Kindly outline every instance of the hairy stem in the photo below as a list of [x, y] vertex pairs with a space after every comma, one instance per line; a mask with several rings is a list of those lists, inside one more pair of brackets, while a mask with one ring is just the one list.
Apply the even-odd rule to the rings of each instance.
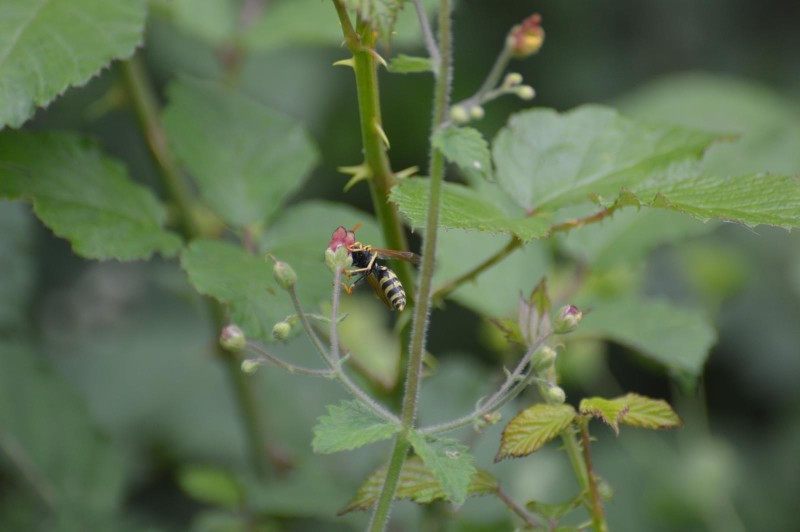
[[[444, 175], [444, 155], [433, 147], [429, 167], [429, 200], [423, 246], [422, 259], [410, 342], [408, 367], [402, 405], [401, 420], [405, 430], [396, 438], [386, 477], [370, 525], [370, 530], [379, 531], [385, 528], [399, 478], [409, 446], [406, 433], [413, 428], [417, 413], [417, 402], [421, 380], [431, 302], [433, 273], [438, 232], [438, 223]], [[431, 134], [439, 129], [446, 120], [451, 86], [451, 55], [450, 0], [440, 0], [438, 30], [440, 59], [435, 83], [432, 125]]]
[[441, 61], [438, 47], [435, 41], [425, 8], [421, 0], [414, 0], [414, 5], [422, 32], [426, 47], [431, 60], [434, 65], [438, 65]]
[[[136, 116], [157, 166], [166, 190], [176, 207], [183, 236], [187, 239], [205, 237], [193, 217], [193, 199], [189, 188], [168, 145], [165, 133], [160, 121], [158, 102], [155, 91], [144, 66], [136, 56], [128, 61], [121, 63], [122, 78]], [[259, 475], [265, 476], [270, 469], [267, 457], [266, 432], [262, 413], [259, 409], [253, 383], [241, 370], [239, 360], [234, 354], [224, 350], [217, 344], [216, 352], [224, 362], [231, 382], [241, 418], [248, 439], [253, 466]], [[225, 310], [221, 304], [210, 298], [205, 298], [216, 330], [221, 330], [226, 323]]]
[[593, 470], [591, 458], [590, 441], [588, 429], [588, 419], [584, 419], [579, 422], [581, 433], [582, 444], [584, 461], [588, 478], [589, 490], [591, 496], [590, 501], [590, 511], [592, 519], [592, 526], [596, 532], [607, 532], [608, 528], [605, 519], [604, 511], [600, 494], [597, 488], [597, 485]]
[[506, 506], [520, 517], [529, 527], [536, 528], [538, 524], [529, 514], [506, 494], [499, 486], [496, 491], [496, 495]]

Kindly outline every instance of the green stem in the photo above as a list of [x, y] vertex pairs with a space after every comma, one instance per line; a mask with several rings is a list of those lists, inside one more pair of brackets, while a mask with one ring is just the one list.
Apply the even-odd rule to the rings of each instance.
[[[429, 171], [429, 199], [421, 266], [410, 343], [408, 368], [400, 421], [405, 429], [396, 439], [386, 476], [370, 525], [370, 530], [379, 531], [385, 528], [399, 478], [409, 446], [405, 433], [413, 429], [416, 418], [418, 395], [421, 381], [431, 302], [433, 273], [438, 232], [438, 223], [444, 175], [444, 156], [438, 149], [432, 149]], [[434, 109], [431, 134], [440, 128], [446, 120], [451, 86], [451, 51], [450, 0], [440, 0], [438, 25], [440, 61], [434, 89]]]
[[[193, 199], [189, 188], [169, 148], [164, 131], [159, 118], [159, 107], [153, 86], [141, 61], [136, 57], [121, 64], [122, 77], [138, 121], [159, 169], [166, 191], [175, 205], [179, 217], [181, 230], [186, 240], [204, 236], [193, 217]], [[226, 351], [217, 345], [216, 352], [225, 362], [225, 366], [231, 381], [250, 448], [251, 459], [256, 472], [262, 476], [266, 476], [270, 469], [267, 453], [266, 434], [262, 416], [259, 411], [253, 381], [243, 374], [238, 360], [234, 354]], [[223, 306], [210, 298], [205, 298], [216, 329], [220, 331], [227, 322]]]

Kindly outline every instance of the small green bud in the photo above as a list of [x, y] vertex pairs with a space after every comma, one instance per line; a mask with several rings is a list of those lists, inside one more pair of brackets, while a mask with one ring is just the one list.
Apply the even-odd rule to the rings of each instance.
[[219, 340], [222, 347], [229, 351], [240, 351], [246, 346], [246, 338], [242, 330], [237, 325], [228, 325], [222, 329]]
[[502, 420], [502, 415], [499, 411], [495, 411], [490, 413], [484, 414], [482, 418], [485, 423], [489, 425], [494, 425]]
[[613, 497], [614, 493], [613, 487], [606, 481], [600, 478], [597, 483], [597, 490], [601, 497], [606, 500], [610, 500]]
[[539, 372], [546, 370], [553, 366], [557, 357], [557, 353], [556, 350], [549, 346], [543, 346], [535, 353], [532, 359], [532, 364], [534, 371]]
[[557, 334], [565, 334], [573, 331], [578, 327], [583, 315], [581, 311], [574, 305], [566, 305], [560, 309], [555, 319], [554, 328], [554, 332]]
[[352, 267], [352, 257], [344, 245], [340, 245], [334, 250], [328, 248], [325, 252], [325, 261], [326, 265], [331, 271], [335, 271], [337, 267], [342, 270]]
[[275, 278], [282, 287], [287, 290], [294, 286], [297, 280], [297, 275], [288, 263], [276, 260], [273, 269], [273, 274]]
[[512, 72], [507, 74], [504, 79], [503, 84], [504, 87], [512, 87], [520, 85], [522, 83], [523, 79], [522, 75], [516, 72]]
[[485, 109], [481, 106], [477, 105], [471, 107], [469, 111], [470, 117], [474, 120], [478, 120], [482, 119], [485, 115]]
[[273, 338], [281, 341], [286, 340], [291, 332], [292, 326], [288, 321], [280, 321], [273, 326], [272, 333]]
[[244, 359], [241, 364], [241, 370], [245, 373], [250, 374], [254, 374], [257, 370], [257, 369], [260, 364], [258, 361], [251, 359]]
[[470, 118], [467, 110], [463, 106], [459, 105], [456, 105], [450, 108], [450, 117], [453, 122], [457, 124], [463, 124], [468, 122]]
[[545, 398], [548, 403], [552, 403], [561, 404], [565, 402], [566, 396], [565, 391], [560, 387], [556, 385], [548, 385], [544, 390], [544, 394]]
[[535, 92], [534, 88], [528, 85], [520, 85], [522, 86], [516, 87], [515, 91], [518, 97], [523, 100], [532, 100], [535, 96]]

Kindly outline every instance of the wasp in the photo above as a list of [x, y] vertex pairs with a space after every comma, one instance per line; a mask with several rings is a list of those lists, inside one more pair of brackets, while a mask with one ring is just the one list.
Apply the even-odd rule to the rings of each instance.
[[355, 231], [361, 224], [357, 224], [350, 232], [341, 226], [335, 230], [329, 248], [333, 249], [339, 245], [344, 245], [351, 255], [353, 268], [344, 272], [348, 278], [356, 274], [362, 274], [350, 285], [344, 284], [349, 295], [353, 288], [366, 279], [377, 295], [385, 304], [391, 310], [403, 311], [407, 302], [405, 290], [395, 272], [378, 260], [396, 259], [408, 261], [417, 264], [421, 261], [417, 254], [410, 252], [377, 248], [370, 245], [365, 245], [355, 240]]

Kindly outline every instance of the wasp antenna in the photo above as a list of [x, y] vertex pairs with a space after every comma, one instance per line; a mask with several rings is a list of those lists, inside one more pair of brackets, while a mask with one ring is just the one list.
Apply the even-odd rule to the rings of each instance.
[[351, 231], [354, 232], [364, 224], [360, 222], [356, 224]]

